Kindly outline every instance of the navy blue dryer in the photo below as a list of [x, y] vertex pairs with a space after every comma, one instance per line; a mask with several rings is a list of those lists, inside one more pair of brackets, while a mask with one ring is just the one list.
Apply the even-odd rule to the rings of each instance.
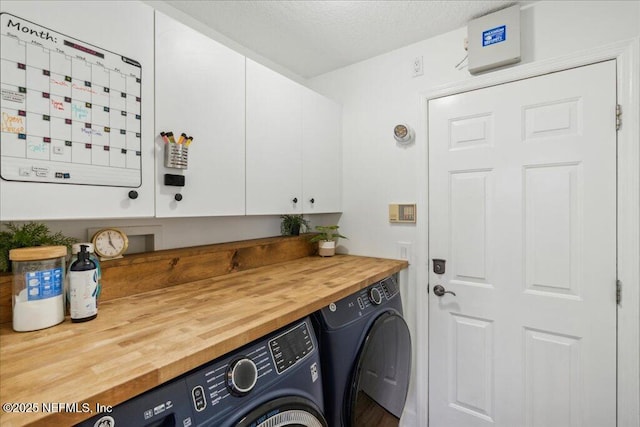
[[323, 397], [320, 362], [317, 342], [310, 319], [306, 318], [196, 369], [180, 377], [115, 407], [111, 413], [99, 415], [79, 425], [85, 427], [264, 427], [278, 426], [329, 427], [323, 415]]
[[323, 381], [325, 389], [325, 413], [330, 427], [365, 427], [369, 425], [380, 425], [381, 419], [391, 420], [386, 425], [397, 423], [404, 407], [409, 386], [411, 362], [411, 342], [409, 330], [402, 316], [402, 306], [396, 274], [330, 305], [312, 315], [319, 341], [322, 365]]

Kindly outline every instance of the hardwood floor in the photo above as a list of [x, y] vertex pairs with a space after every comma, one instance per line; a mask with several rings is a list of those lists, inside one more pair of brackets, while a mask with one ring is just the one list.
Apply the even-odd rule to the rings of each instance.
[[383, 408], [361, 391], [359, 391], [355, 411], [356, 414], [355, 427], [398, 427], [399, 423], [399, 419], [394, 416]]

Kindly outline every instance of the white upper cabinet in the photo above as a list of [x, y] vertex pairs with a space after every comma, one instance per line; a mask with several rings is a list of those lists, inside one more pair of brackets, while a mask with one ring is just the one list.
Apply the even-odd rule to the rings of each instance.
[[247, 214], [275, 214], [340, 212], [341, 208], [341, 107], [332, 101], [247, 58], [247, 133], [246, 137], [247, 157]]
[[304, 87], [302, 99], [302, 139], [303, 161], [303, 213], [328, 213], [341, 211], [341, 134], [342, 130], [341, 121], [342, 110], [340, 105]]
[[286, 214], [302, 212], [302, 151], [301, 147], [302, 131], [302, 86], [271, 70], [247, 58], [246, 63], [246, 169], [246, 211], [247, 215], [260, 214]]
[[[19, 125], [6, 127], [4, 117], [0, 141], [0, 221], [152, 217], [154, 213], [154, 107], [153, 8], [141, 2], [123, 2], [116, 7], [111, 2], [83, 2], [81, 7], [62, 6], [57, 2], [2, 2], [2, 21], [21, 25], [6, 27], [1, 42], [2, 71], [0, 75], [3, 91], [27, 93], [2, 99], [2, 114]], [[40, 32], [51, 36], [39, 38]]]
[[[156, 172], [156, 217], [245, 215], [245, 60], [244, 56], [192, 29], [156, 11]], [[188, 146], [187, 169], [166, 168], [164, 150], [168, 149], [159, 137], [162, 132], [172, 131], [177, 141], [182, 132], [193, 137], [193, 142]], [[185, 183], [184, 187], [165, 185], [165, 174], [184, 176]]]
[[[341, 113], [340, 106], [141, 2], [125, 2], [117, 8], [97, 1], [60, 15], [54, 3], [44, 2], [36, 9], [24, 2], [12, 2], [2, 11], [20, 17], [45, 31], [68, 33], [75, 43], [101, 55], [82, 55], [66, 45], [56, 50], [52, 40], [41, 50], [15, 40], [31, 35], [21, 32], [2, 41], [3, 87], [15, 87], [17, 96], [2, 98], [3, 115], [10, 116], [11, 125], [3, 126], [0, 150], [0, 221], [111, 218], [267, 215], [339, 212], [341, 208]], [[166, 149], [187, 149], [186, 168], [167, 167], [165, 153]], [[191, 145], [165, 144], [159, 133], [172, 131], [177, 141], [182, 133], [194, 137]], [[95, 16], [110, 32], [96, 31]], [[183, 187], [169, 184], [184, 181]], [[16, 89], [27, 92], [23, 98]], [[74, 90], [67, 84], [72, 79]]]

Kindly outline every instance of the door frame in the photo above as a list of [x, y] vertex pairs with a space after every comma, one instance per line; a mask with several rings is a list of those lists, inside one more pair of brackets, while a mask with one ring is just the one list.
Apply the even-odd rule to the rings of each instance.
[[[420, 119], [417, 133], [422, 143], [418, 144], [419, 156], [426, 167], [420, 168], [417, 183], [418, 206], [425, 215], [419, 216], [417, 225], [418, 253], [419, 266], [416, 270], [418, 289], [415, 304], [417, 337], [415, 355], [429, 355], [428, 292], [429, 275], [428, 194], [428, 100], [520, 80], [609, 60], [616, 60], [617, 88], [617, 102], [622, 108], [622, 125], [617, 134], [617, 275], [622, 284], [622, 299], [617, 309], [617, 426], [640, 425], [640, 325], [638, 321], [640, 314], [640, 212], [640, 88], [640, 38], [636, 37], [569, 55], [506, 69], [433, 88], [419, 94]], [[428, 358], [416, 360], [416, 425], [428, 426]], [[614, 111], [610, 120], [615, 120]]]

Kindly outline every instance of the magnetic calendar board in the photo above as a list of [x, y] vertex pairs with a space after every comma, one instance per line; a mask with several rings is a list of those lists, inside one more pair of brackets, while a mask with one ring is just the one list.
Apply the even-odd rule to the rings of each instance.
[[92, 45], [7, 13], [1, 13], [0, 18], [1, 91], [0, 96], [1, 124], [0, 149], [0, 176], [3, 180], [126, 187], [139, 187], [141, 183], [141, 70], [141, 65], [136, 61]]

